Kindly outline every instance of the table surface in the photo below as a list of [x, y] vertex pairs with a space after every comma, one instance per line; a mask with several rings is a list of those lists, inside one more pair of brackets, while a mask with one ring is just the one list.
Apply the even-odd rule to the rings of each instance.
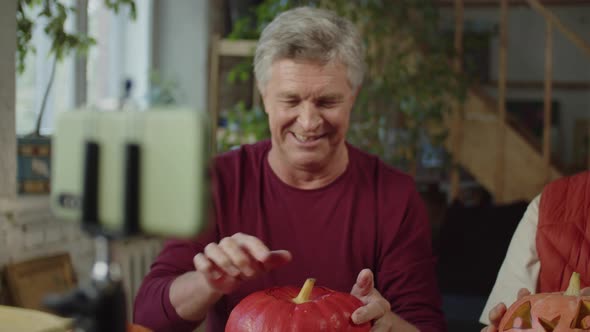
[[18, 331], [27, 332], [63, 332], [68, 331], [71, 321], [71, 320], [57, 316], [44, 312], [28, 309], [0, 305], [0, 332]]

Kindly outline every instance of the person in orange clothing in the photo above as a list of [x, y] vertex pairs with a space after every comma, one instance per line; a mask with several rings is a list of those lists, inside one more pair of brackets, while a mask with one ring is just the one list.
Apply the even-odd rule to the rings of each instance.
[[[565, 291], [572, 272], [580, 273], [581, 287], [590, 286], [590, 255], [581, 253], [590, 246], [590, 170], [574, 175], [556, 180], [548, 184], [543, 190], [529, 205], [514, 234], [495, 284], [480, 319], [483, 324], [489, 324], [481, 332], [495, 332], [509, 304], [533, 291], [537, 293]], [[581, 294], [590, 295], [590, 288], [584, 288]]]

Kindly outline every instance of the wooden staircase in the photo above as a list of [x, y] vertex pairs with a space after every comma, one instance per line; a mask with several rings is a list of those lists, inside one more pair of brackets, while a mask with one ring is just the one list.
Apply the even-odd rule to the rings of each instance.
[[[491, 193], [496, 193], [496, 158], [498, 146], [498, 123], [499, 119], [497, 101], [474, 87], [468, 93], [463, 110], [462, 139], [458, 155], [454, 156], [456, 161], [477, 179], [479, 183]], [[542, 152], [530, 135], [509, 118], [508, 125], [505, 131], [505, 143], [503, 196], [503, 201], [508, 202], [519, 200], [531, 200], [540, 193], [547, 180]], [[563, 174], [556, 166], [552, 165], [551, 174], [551, 179], [560, 178]], [[450, 116], [446, 121], [447, 127], [452, 127]], [[451, 141], [447, 140], [447, 146], [451, 152]]]
[[[559, 30], [571, 42], [590, 56], [590, 44], [580, 36], [570, 30], [549, 10], [543, 6], [539, 0], [526, 0], [530, 7], [541, 15], [546, 21], [545, 47], [544, 118], [543, 143], [539, 144], [507, 114], [506, 107], [507, 69], [507, 32], [508, 0], [499, 0], [501, 17], [500, 22], [500, 40], [498, 97], [496, 101], [477, 88], [470, 89], [464, 104], [454, 106], [453, 112], [446, 120], [445, 124], [450, 130], [450, 136], [446, 143], [454, 165], [460, 165], [474, 176], [493, 196], [497, 204], [519, 200], [530, 200], [540, 193], [546, 183], [564, 175], [555, 165], [551, 157], [550, 133], [552, 112], [551, 107], [553, 59], [553, 29]], [[463, 10], [464, 0], [454, 0], [455, 8], [455, 54], [463, 54]], [[453, 200], [459, 195], [460, 172], [456, 169], [451, 172], [450, 196]], [[463, 60], [459, 57], [454, 60], [454, 68], [460, 72]]]

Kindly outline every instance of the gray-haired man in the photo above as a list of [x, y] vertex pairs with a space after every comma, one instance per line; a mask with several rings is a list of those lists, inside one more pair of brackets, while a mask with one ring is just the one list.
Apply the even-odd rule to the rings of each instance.
[[252, 292], [274, 286], [301, 285], [306, 278], [315, 277], [321, 285], [355, 295], [365, 304], [351, 315], [354, 323], [373, 322], [373, 331], [445, 331], [445, 325], [435, 278], [429, 225], [423, 204], [410, 177], [386, 165], [376, 157], [361, 151], [345, 142], [351, 111], [362, 82], [365, 68], [363, 42], [352, 23], [326, 10], [299, 8], [282, 13], [263, 30], [255, 55], [255, 72], [271, 129], [271, 140], [249, 145], [217, 157], [214, 164], [214, 194], [215, 222], [211, 232], [194, 241], [171, 241], [162, 252], [143, 284], [135, 303], [135, 321], [159, 331], [190, 331], [207, 316], [208, 331], [222, 331], [230, 312], [240, 300]]

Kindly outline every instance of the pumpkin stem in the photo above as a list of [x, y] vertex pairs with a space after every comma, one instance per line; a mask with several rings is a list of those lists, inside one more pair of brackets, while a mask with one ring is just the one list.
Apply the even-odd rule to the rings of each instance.
[[569, 285], [567, 289], [564, 294], [566, 296], [579, 296], [580, 294], [580, 278], [579, 273], [575, 272], [573, 272], [571, 277], [570, 280]]
[[298, 295], [298, 296], [293, 299], [293, 302], [297, 304], [308, 302], [314, 285], [315, 283], [315, 279], [313, 278], [308, 278], [305, 282]]

